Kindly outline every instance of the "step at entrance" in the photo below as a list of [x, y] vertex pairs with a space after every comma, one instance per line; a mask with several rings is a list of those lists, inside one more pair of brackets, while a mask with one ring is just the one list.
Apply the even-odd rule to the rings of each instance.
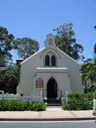
[[56, 98], [49, 98], [47, 101], [47, 106], [61, 106], [62, 104], [61, 105], [61, 100], [56, 100]]

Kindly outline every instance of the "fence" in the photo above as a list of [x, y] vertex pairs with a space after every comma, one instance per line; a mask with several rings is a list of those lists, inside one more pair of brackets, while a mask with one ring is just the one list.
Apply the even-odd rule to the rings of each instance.
[[15, 95], [17, 96], [11, 95], [10, 96], [7, 92], [5, 95], [3, 91], [2, 94], [0, 97], [0, 100], [8, 100], [6, 101], [15, 100], [29, 102], [42, 102], [43, 98], [42, 100], [42, 90], [39, 95], [35, 95], [25, 96]]

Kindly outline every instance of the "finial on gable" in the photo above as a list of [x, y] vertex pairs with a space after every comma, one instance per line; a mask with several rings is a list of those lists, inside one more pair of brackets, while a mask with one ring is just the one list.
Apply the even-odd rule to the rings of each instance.
[[56, 47], [55, 40], [55, 39], [54, 35], [50, 33], [50, 34], [47, 35], [46, 44], [45, 42], [45, 47]]

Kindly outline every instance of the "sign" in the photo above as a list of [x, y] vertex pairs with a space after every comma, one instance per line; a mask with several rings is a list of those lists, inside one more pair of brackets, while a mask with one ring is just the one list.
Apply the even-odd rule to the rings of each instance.
[[37, 79], [36, 82], [36, 88], [43, 88], [43, 80], [41, 79]]

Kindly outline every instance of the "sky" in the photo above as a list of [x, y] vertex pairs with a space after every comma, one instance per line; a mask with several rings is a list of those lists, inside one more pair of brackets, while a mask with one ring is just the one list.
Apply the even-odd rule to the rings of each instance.
[[[46, 40], [46, 35], [50, 33], [53, 33], [51, 34], [56, 35], [56, 34], [57, 33], [52, 30], [54, 29], [65, 23], [69, 23], [72, 22], [73, 24], [73, 30], [75, 33], [76, 42], [80, 44], [84, 47], [84, 51], [83, 54], [85, 57], [85, 59], [94, 57], [93, 56], [93, 49], [94, 45], [96, 42], [96, 30], [95, 32], [94, 27], [96, 24], [96, 0], [0, 0], [0, 26], [6, 27], [10, 35], [11, 32], [14, 35], [15, 39], [18, 37], [20, 38], [27, 37], [34, 39], [38, 41], [40, 45], [40, 50], [44, 45], [44, 40]], [[16, 59], [18, 59], [17, 53], [16, 51], [12, 51], [13, 59], [14, 64], [15, 63]]]

